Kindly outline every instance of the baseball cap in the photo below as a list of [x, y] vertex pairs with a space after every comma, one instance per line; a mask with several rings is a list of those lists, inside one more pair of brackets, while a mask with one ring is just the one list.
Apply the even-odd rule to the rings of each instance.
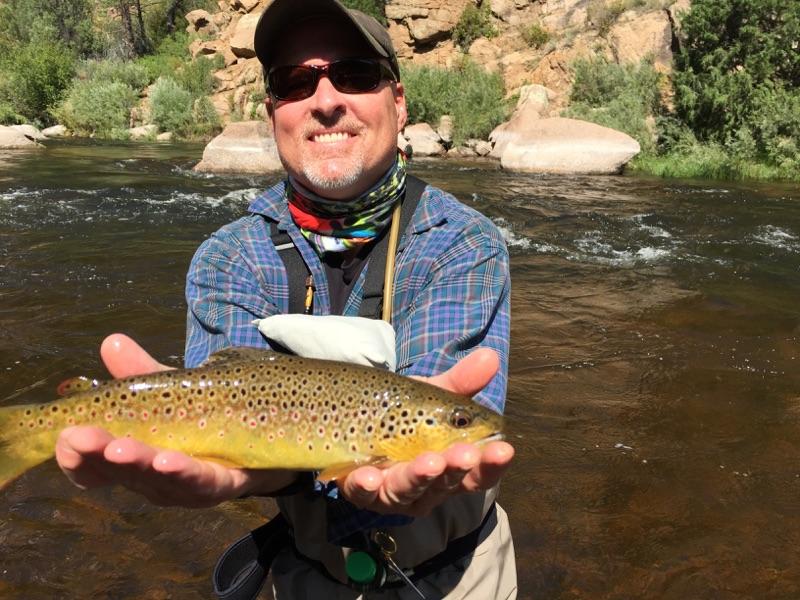
[[274, 0], [263, 12], [256, 26], [254, 37], [254, 47], [256, 54], [266, 73], [271, 69], [275, 53], [275, 42], [295, 25], [302, 21], [321, 16], [337, 16], [346, 19], [378, 55], [388, 60], [391, 70], [400, 81], [400, 72], [397, 57], [390, 37], [386, 28], [373, 17], [355, 9], [349, 9], [337, 0]]

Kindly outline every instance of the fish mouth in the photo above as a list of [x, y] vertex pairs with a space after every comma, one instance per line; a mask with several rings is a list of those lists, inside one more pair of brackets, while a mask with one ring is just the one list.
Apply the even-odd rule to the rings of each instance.
[[496, 432], [479, 440], [475, 442], [475, 445], [482, 446], [494, 441], [501, 441], [505, 439], [505, 435], [500, 432]]

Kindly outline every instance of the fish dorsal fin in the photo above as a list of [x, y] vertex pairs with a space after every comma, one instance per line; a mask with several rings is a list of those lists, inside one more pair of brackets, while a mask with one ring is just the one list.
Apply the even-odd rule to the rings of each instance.
[[57, 386], [57, 392], [59, 396], [69, 396], [76, 393], [98, 388], [105, 383], [94, 379], [90, 379], [84, 376], [78, 376], [66, 380]]
[[211, 354], [203, 364], [206, 365], [216, 363], [238, 361], [246, 360], [253, 361], [266, 361], [276, 356], [276, 352], [262, 348], [244, 347], [227, 347]]

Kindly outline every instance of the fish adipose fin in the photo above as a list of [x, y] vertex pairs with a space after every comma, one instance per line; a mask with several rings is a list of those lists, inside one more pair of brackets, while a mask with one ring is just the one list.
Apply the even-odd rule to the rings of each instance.
[[56, 391], [59, 396], [64, 397], [69, 396], [76, 393], [93, 389], [100, 387], [104, 383], [94, 379], [90, 379], [84, 376], [78, 376], [66, 380], [59, 384]]
[[29, 469], [53, 457], [58, 431], [46, 430], [36, 431], [30, 424], [34, 418], [34, 409], [39, 407], [29, 406], [0, 407], [0, 489]]
[[332, 465], [326, 468], [317, 476], [317, 480], [323, 483], [335, 480], [340, 480], [346, 478], [350, 473], [358, 468], [366, 466], [371, 466], [382, 467], [391, 464], [384, 455], [376, 457], [372, 457], [365, 461], [359, 462], [349, 462]]

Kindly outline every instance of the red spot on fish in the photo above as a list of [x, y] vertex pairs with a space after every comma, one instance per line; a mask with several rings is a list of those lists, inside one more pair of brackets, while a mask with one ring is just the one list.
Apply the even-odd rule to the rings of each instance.
[[150, 432], [153, 434], [157, 433], [158, 429], [155, 426], [151, 428]]
[[148, 420], [149, 418], [149, 414], [147, 410], [143, 410], [141, 414], [141, 418], [144, 420]]

